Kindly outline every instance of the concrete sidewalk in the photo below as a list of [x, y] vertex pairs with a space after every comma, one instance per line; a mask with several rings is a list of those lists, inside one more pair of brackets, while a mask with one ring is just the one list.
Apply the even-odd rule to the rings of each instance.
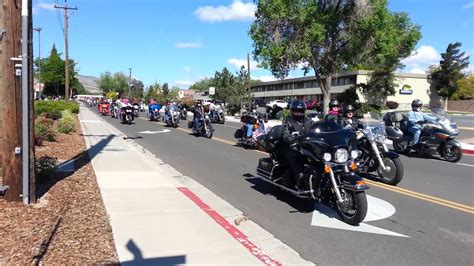
[[[123, 134], [87, 108], [81, 107], [80, 114], [81, 125], [109, 219], [119, 259], [122, 264], [141, 265], [210, 264], [223, 265], [234, 264], [253, 265], [257, 264], [277, 265], [281, 264], [302, 265], [312, 264], [303, 259], [293, 250], [251, 221], [245, 219], [242, 213], [207, 189], [190, 178], [183, 175], [151, 154], [133, 141], [124, 139]], [[236, 220], [245, 221], [234, 227]]]

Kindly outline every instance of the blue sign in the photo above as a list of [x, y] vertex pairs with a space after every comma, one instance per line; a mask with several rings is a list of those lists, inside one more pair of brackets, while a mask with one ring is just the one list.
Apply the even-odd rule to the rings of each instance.
[[413, 90], [412, 90], [410, 85], [405, 84], [399, 91], [399, 94], [408, 95], [409, 95], [413, 94]]

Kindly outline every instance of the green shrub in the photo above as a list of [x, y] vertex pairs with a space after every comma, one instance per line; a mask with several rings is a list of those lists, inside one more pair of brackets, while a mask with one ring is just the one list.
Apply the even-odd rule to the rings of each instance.
[[66, 110], [71, 110], [72, 113], [78, 113], [79, 111], [79, 106], [77, 102], [71, 101], [35, 101], [35, 114], [39, 116], [40, 114], [51, 112], [52, 110], [56, 110], [60, 112]]
[[51, 119], [44, 117], [38, 117], [40, 118], [36, 119], [34, 128], [35, 132], [35, 145], [36, 145], [40, 146], [45, 140], [48, 141], [55, 141], [55, 138], [56, 134], [53, 127], [54, 121]]
[[365, 114], [369, 112], [375, 112], [381, 114], [382, 108], [381, 106], [365, 103], [356, 103], [355, 106], [355, 116], [357, 117], [361, 117]]
[[54, 171], [58, 162], [57, 158], [55, 157], [44, 156], [37, 159], [35, 159], [35, 171], [37, 180], [40, 182], [49, 178]]
[[62, 116], [61, 120], [60, 118], [57, 124], [57, 128], [60, 133], [68, 134], [74, 131], [75, 131], [76, 122], [75, 121], [74, 116], [70, 110], [65, 110], [61, 112]]
[[54, 110], [49, 110], [44, 113], [45, 117], [53, 120], [57, 120], [61, 118], [61, 111], [56, 109], [52, 109]]

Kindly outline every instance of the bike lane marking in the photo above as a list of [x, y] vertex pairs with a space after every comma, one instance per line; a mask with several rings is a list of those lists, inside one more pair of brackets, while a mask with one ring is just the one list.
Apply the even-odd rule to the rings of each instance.
[[367, 205], [368, 207], [367, 214], [363, 222], [358, 225], [360, 226], [352, 226], [342, 221], [338, 213], [334, 210], [321, 203], [315, 204], [315, 209], [313, 212], [311, 223], [312, 226], [352, 231], [366, 233], [378, 234], [401, 237], [410, 237], [405, 235], [381, 228], [365, 223], [368, 222], [385, 219], [395, 214], [396, 210], [394, 206], [388, 202], [378, 198], [368, 195], [367, 196]]

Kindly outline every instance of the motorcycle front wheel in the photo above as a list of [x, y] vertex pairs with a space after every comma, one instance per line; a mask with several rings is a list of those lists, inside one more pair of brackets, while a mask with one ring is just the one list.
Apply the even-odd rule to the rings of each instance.
[[444, 157], [446, 161], [455, 163], [461, 160], [463, 153], [462, 148], [458, 146], [445, 145], [443, 148], [442, 152], [442, 156]]
[[359, 191], [359, 192], [347, 190], [345, 189], [341, 189], [341, 195], [343, 200], [342, 204], [336, 201], [337, 210], [343, 221], [348, 224], [357, 226], [365, 219], [367, 212], [367, 200], [366, 195], [364, 191]]
[[225, 117], [223, 116], [220, 122], [220, 124], [224, 124], [225, 122]]
[[404, 174], [404, 170], [402, 162], [400, 158], [391, 158], [385, 157], [382, 159], [386, 169], [387, 170], [383, 170], [380, 165], [377, 170], [378, 174], [381, 179], [382, 182], [387, 184], [394, 185], [398, 184], [401, 180], [402, 179]]
[[213, 129], [211, 124], [209, 122], [209, 126], [208, 124], [207, 129], [205, 133], [207, 138], [211, 139], [213, 135]]

